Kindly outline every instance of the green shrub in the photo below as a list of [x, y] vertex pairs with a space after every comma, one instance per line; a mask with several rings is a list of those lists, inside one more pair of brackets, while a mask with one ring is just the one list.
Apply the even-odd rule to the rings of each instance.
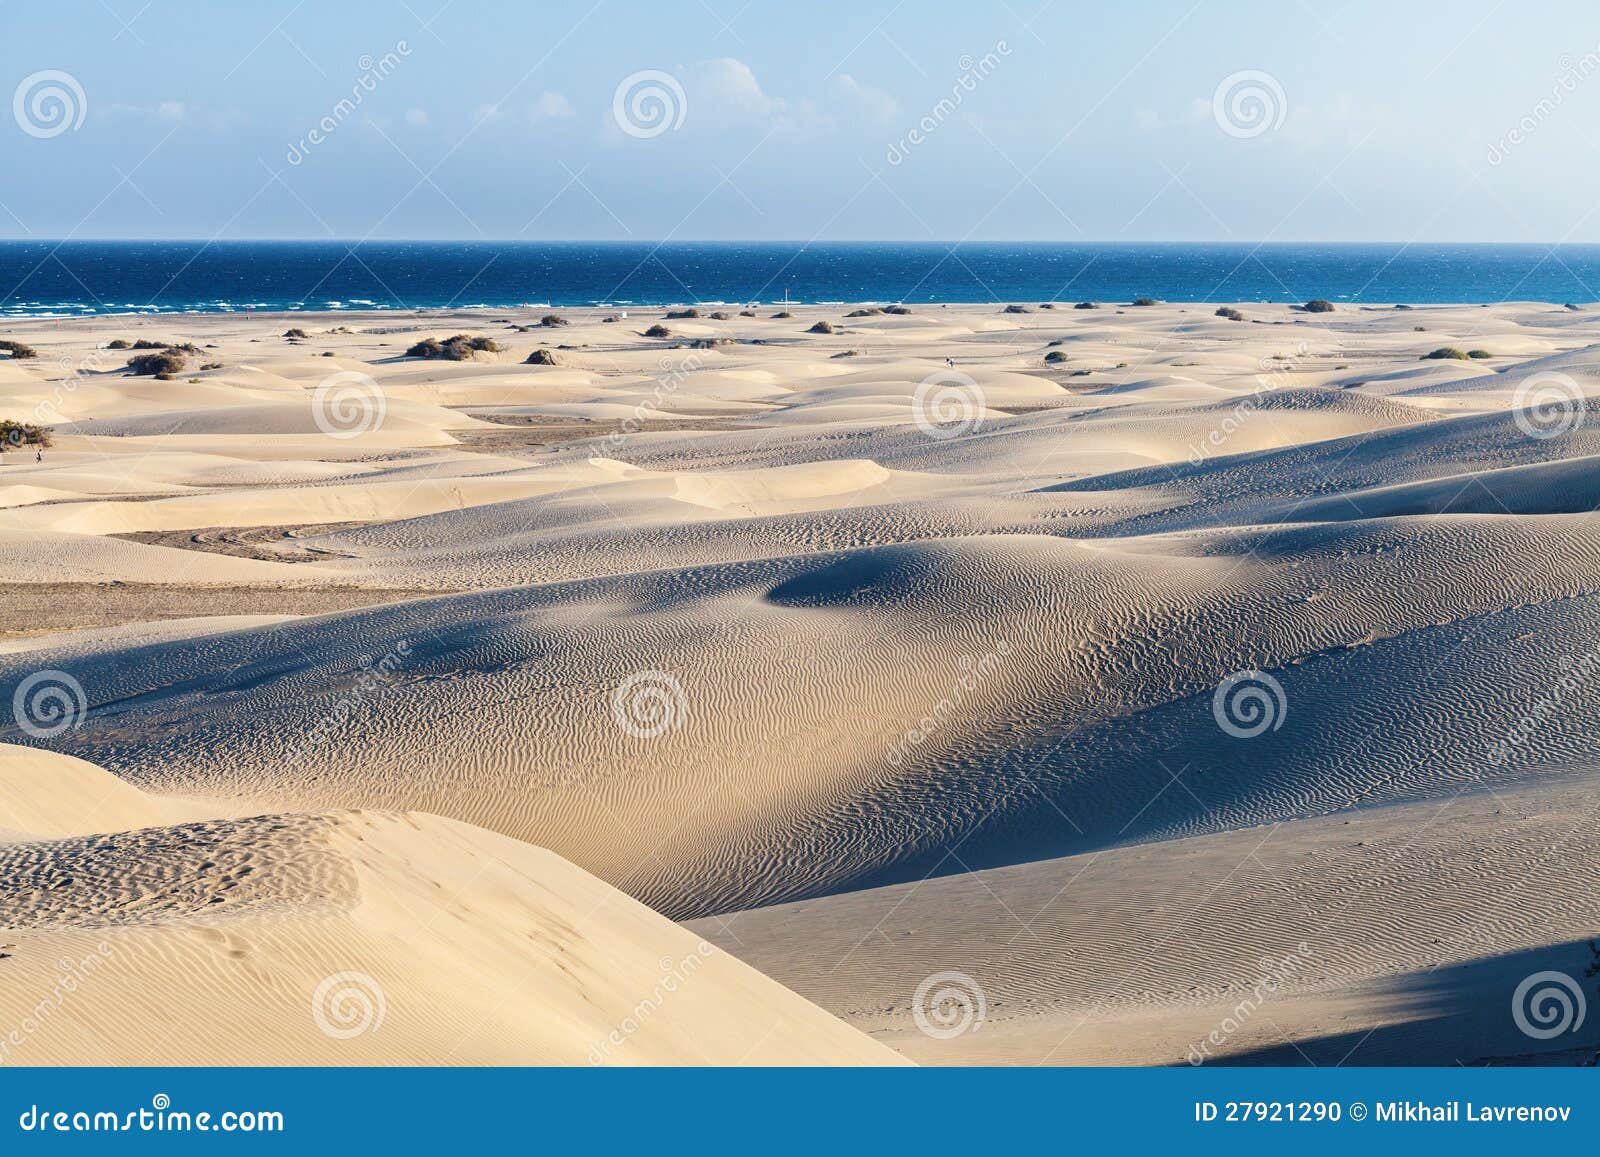
[[472, 359], [477, 352], [502, 352], [505, 347], [488, 337], [457, 334], [441, 341], [431, 338], [421, 340], [407, 349], [405, 356], [410, 357], [459, 361]]
[[1489, 359], [1494, 356], [1491, 352], [1481, 349], [1472, 349], [1467, 352], [1467, 358], [1476, 360]]
[[643, 336], [651, 338], [667, 338], [671, 336], [671, 331], [664, 325], [658, 323], [651, 326], [644, 332]]
[[0, 420], [0, 441], [6, 446], [32, 445], [47, 448], [52, 444], [51, 432], [46, 428], [35, 424], [19, 422], [9, 419]]
[[1240, 311], [1233, 307], [1225, 306], [1215, 310], [1215, 316], [1221, 317], [1235, 321], [1244, 321], [1245, 317]]
[[1448, 359], [1461, 360], [1467, 360], [1469, 356], [1466, 352], [1454, 347], [1440, 347], [1422, 356], [1421, 360], [1444, 360]]
[[1305, 303], [1303, 308], [1305, 312], [1314, 313], [1321, 313], [1334, 312], [1334, 305], [1325, 299], [1314, 299]]
[[1067, 355], [1063, 352], [1059, 350], [1053, 350], [1045, 354], [1044, 360], [1046, 364], [1057, 364], [1067, 362]]
[[220, 362], [211, 362], [200, 365], [201, 371], [207, 371], [220, 369], [224, 368], [224, 364]]
[[14, 360], [29, 359], [37, 357], [37, 351], [22, 343], [9, 340], [0, 339], [0, 351], [8, 351]]
[[881, 315], [884, 311], [879, 308], [870, 307], [857, 309], [850, 312], [845, 315], [847, 319], [857, 318]]
[[907, 307], [902, 304], [895, 304], [883, 307], [883, 313], [891, 315], [909, 315], [912, 311]]
[[836, 330], [828, 321], [824, 320], [815, 323], [807, 332], [814, 334], [833, 334]]
[[115, 339], [108, 343], [106, 348], [112, 350], [125, 350], [133, 348], [132, 343], [124, 339]]
[[287, 339], [305, 339], [309, 336], [303, 328], [296, 327], [285, 331], [282, 336]]
[[664, 316], [666, 320], [685, 319], [698, 319], [701, 315], [697, 308], [688, 308], [684, 309], [667, 311]]
[[1005, 306], [1002, 312], [1006, 314], [1025, 314], [1033, 312], [1029, 307], [1018, 304], [1010, 304]]
[[139, 354], [129, 358], [126, 364], [129, 370], [136, 376], [155, 376], [163, 380], [167, 380], [184, 369], [185, 361], [183, 354], [175, 349], [167, 349], [160, 352]]
[[556, 366], [561, 363], [554, 353], [548, 349], [540, 348], [531, 352], [525, 360], [524, 364], [551, 366]]
[[566, 326], [570, 323], [565, 317], [555, 314], [547, 314], [542, 317], [539, 324], [544, 327], [550, 328], [562, 326]]

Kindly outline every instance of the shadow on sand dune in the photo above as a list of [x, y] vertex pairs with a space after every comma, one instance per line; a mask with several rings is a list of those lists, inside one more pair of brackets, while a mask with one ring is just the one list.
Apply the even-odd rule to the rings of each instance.
[[[1402, 977], [1377, 990], [1373, 1001], [1392, 1004], [1394, 1022], [1369, 1031], [1332, 1034], [1232, 1055], [1210, 1063], [1240, 1066], [1304, 1066], [1593, 1065], [1600, 1056], [1600, 940], [1568, 942], [1449, 966]], [[1518, 1016], [1534, 1030], [1555, 1035], [1535, 1037], [1522, 1030]]]

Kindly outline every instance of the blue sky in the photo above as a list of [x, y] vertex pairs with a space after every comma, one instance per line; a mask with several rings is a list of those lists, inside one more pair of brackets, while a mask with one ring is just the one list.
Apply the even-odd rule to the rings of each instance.
[[[705, 0], [677, 3], [396, 2], [205, 4], [176, 0], [0, 1], [0, 96], [12, 94], [12, 117], [0, 116], [0, 237], [1085, 240], [1600, 240], [1600, 8], [1591, 3], [1196, 2], [786, 3]], [[667, 120], [647, 123], [617, 104], [618, 87], [634, 75], [666, 96]], [[1229, 76], [1244, 103], [1229, 105]]]

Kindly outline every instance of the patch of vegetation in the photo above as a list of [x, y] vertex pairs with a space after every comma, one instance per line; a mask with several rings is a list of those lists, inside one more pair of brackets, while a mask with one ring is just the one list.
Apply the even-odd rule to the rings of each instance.
[[1133, 300], [1130, 304], [1137, 307], [1151, 307], [1157, 304], [1155, 299], [1147, 297], [1140, 297]]
[[1324, 313], [1333, 312], [1335, 308], [1332, 303], [1324, 299], [1312, 299], [1304, 304], [1303, 311], [1310, 313]]
[[604, 323], [618, 323], [622, 320], [620, 315], [609, 315], [600, 320]]
[[893, 315], [908, 315], [912, 313], [912, 310], [902, 304], [895, 304], [883, 307], [882, 313]]
[[108, 343], [106, 348], [112, 350], [126, 350], [132, 348], [132, 343], [124, 339], [115, 339]]
[[160, 352], [138, 354], [128, 359], [126, 366], [136, 376], [154, 376], [162, 380], [170, 380], [172, 376], [182, 371], [185, 364], [185, 359], [182, 353], [175, 349], [167, 349]]
[[1039, 304], [1038, 308], [1042, 310], [1053, 310], [1057, 307], [1054, 302], [1045, 302]]
[[784, 310], [771, 315], [771, 319], [789, 319], [793, 317], [792, 311]]
[[671, 336], [671, 331], [665, 326], [659, 323], [651, 326], [644, 332], [643, 336], [651, 338], [667, 338]]
[[1472, 349], [1467, 352], [1467, 358], [1477, 360], [1489, 359], [1495, 356], [1491, 352], [1481, 349]]
[[859, 356], [860, 350], [850, 349], [831, 355], [831, 359], [849, 358]]
[[836, 332], [834, 327], [827, 320], [821, 320], [810, 327], [807, 332], [813, 334], [832, 334]]
[[9, 419], [0, 420], [0, 441], [6, 446], [30, 445], [47, 448], [52, 444], [51, 432], [45, 427], [30, 423], [19, 422]]
[[844, 316], [848, 319], [867, 317], [881, 315], [884, 311], [880, 308], [871, 307], [857, 309], [850, 312]]
[[16, 360], [35, 358], [38, 356], [36, 350], [22, 343], [10, 340], [0, 339], [0, 351], [7, 351]]
[[711, 320], [717, 320], [721, 321], [730, 320], [731, 316], [727, 311], [716, 311], [709, 315]]
[[701, 315], [698, 309], [692, 308], [677, 310], [670, 310], [665, 313], [664, 317], [668, 320], [693, 319], [699, 319]]
[[205, 371], [216, 370], [224, 368], [224, 364], [220, 362], [211, 362], [200, 365], [201, 371]]
[[307, 339], [309, 335], [303, 328], [294, 327], [286, 330], [282, 336], [287, 339], [296, 340], [300, 340]]
[[541, 317], [539, 324], [543, 327], [550, 328], [562, 326], [566, 326], [570, 323], [565, 317], [557, 314], [548, 314]]
[[1066, 362], [1068, 356], [1060, 350], [1052, 350], [1045, 355], [1044, 360], [1046, 364], [1057, 364]]
[[744, 317], [756, 317], [757, 315], [756, 311], [747, 309], [745, 310], [741, 310], [739, 316]]
[[1002, 312], [1006, 314], [1025, 314], [1033, 312], [1030, 308], [1024, 305], [1016, 304], [1010, 304], [1005, 306]]
[[531, 352], [525, 360], [524, 364], [550, 366], [556, 366], [561, 364], [555, 353], [547, 349], [541, 348]]
[[1090, 310], [1100, 308], [1099, 304], [1091, 301], [1080, 301], [1074, 305], [1073, 309], [1080, 310]]
[[424, 339], [414, 344], [406, 350], [405, 357], [459, 361], [470, 360], [479, 352], [501, 353], [505, 348], [489, 337], [456, 334], [442, 341], [432, 338]]
[[1244, 315], [1238, 309], [1229, 306], [1225, 306], [1215, 310], [1215, 316], [1224, 318], [1235, 321], [1242, 321], [1246, 320]]
[[1469, 356], [1466, 352], [1454, 347], [1440, 347], [1422, 356], [1421, 360], [1467, 360]]

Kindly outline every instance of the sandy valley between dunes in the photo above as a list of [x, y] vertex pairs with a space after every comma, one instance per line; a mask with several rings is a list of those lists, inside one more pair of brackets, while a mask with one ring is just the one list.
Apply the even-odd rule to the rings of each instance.
[[[12, 447], [0, 470], [0, 900], [0, 1064], [785, 1064], [1578, 1063], [1600, 1051], [1600, 1016], [1556, 1039], [1521, 1032], [1512, 1002], [1524, 977], [1560, 970], [1590, 987], [1600, 958], [1600, 306], [1243, 306], [1232, 321], [1207, 304], [872, 307], [632, 310], [168, 316], [8, 322], [2, 333], [38, 356], [0, 360], [0, 417], [49, 427], [49, 448]], [[171, 380], [130, 376], [111, 341], [193, 343]], [[415, 340], [482, 334], [504, 347], [459, 361], [403, 357]]]

